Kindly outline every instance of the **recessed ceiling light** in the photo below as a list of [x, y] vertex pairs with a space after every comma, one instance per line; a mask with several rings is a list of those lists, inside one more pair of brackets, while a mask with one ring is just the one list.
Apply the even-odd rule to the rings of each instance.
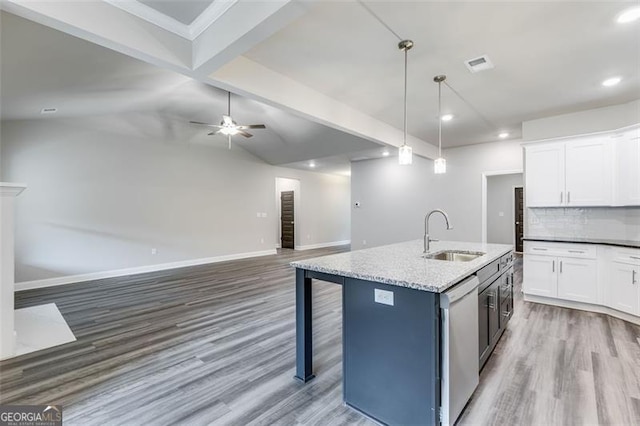
[[57, 112], [57, 108], [49, 107], [50, 108], [45, 108], [41, 109], [41, 114], [53, 114]]
[[614, 86], [621, 82], [621, 78], [619, 77], [614, 77], [604, 80], [602, 83], [603, 86], [608, 87]]
[[499, 138], [504, 139], [508, 137], [509, 135], [509, 133], [507, 132], [503, 132], [499, 134]]
[[447, 122], [445, 121], [450, 121], [452, 120], [454, 116], [451, 114], [446, 114], [441, 116], [441, 120]]
[[315, 162], [311, 161], [310, 163], [309, 161], [309, 167], [311, 168], [315, 168], [316, 166]]
[[635, 7], [626, 10], [619, 14], [616, 20], [619, 23], [627, 23], [635, 21], [639, 19], [640, 19], [640, 7]]
[[382, 153], [383, 158], [384, 157], [388, 157], [390, 154], [388, 150], [384, 150]]

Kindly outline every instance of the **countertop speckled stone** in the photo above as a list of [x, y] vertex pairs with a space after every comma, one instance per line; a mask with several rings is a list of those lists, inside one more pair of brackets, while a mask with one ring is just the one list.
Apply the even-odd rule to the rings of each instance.
[[480, 269], [514, 249], [512, 245], [443, 241], [431, 243], [430, 253], [436, 253], [443, 250], [456, 250], [486, 253], [470, 262], [455, 262], [422, 258], [423, 246], [422, 240], [406, 242], [309, 259], [290, 263], [293, 267], [324, 273], [360, 279], [433, 292], [443, 292]]

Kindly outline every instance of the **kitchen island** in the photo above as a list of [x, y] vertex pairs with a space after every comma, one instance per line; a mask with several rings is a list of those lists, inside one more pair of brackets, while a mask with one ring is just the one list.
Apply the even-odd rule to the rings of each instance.
[[[460, 261], [437, 260], [423, 257], [422, 240], [401, 243], [327, 256], [292, 263], [296, 270], [296, 377], [303, 382], [313, 379], [312, 314], [311, 288], [313, 278], [342, 285], [343, 309], [343, 390], [345, 403], [378, 421], [387, 424], [440, 424], [442, 356], [441, 347], [442, 341], [441, 294], [451, 290], [470, 277], [482, 274], [499, 275], [501, 261], [511, 255], [513, 246], [507, 245], [454, 242], [437, 242], [431, 245], [430, 255], [450, 251], [474, 253], [477, 257]], [[472, 357], [478, 360], [479, 353], [475, 352]], [[472, 351], [477, 351], [477, 339]], [[478, 310], [474, 310], [472, 315], [478, 315]], [[478, 333], [477, 327], [470, 333]]]

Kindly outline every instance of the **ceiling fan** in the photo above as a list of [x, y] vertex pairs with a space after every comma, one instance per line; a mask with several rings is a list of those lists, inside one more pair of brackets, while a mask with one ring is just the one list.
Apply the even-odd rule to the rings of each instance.
[[228, 91], [228, 108], [227, 115], [223, 115], [221, 123], [218, 125], [207, 123], [194, 121], [190, 121], [190, 123], [195, 124], [202, 125], [218, 129], [217, 131], [212, 131], [207, 135], [212, 135], [221, 134], [227, 136], [229, 145], [229, 149], [231, 149], [231, 136], [241, 135], [247, 138], [254, 136], [244, 130], [250, 129], [264, 129], [267, 127], [263, 124], [239, 125], [231, 118], [231, 93]]

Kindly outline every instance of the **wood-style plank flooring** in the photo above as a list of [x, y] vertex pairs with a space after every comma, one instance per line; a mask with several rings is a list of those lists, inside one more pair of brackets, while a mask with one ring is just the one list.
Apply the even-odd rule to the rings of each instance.
[[[76, 335], [76, 342], [0, 362], [0, 404], [56, 403], [64, 406], [65, 424], [91, 425], [96, 424], [233, 424], [326, 425], [374, 423], [342, 404], [341, 367], [341, 297], [338, 285], [320, 282], [314, 285], [314, 334], [316, 379], [305, 385], [293, 380], [295, 357], [294, 274], [288, 262], [349, 249], [345, 247], [301, 252], [290, 251], [277, 255], [17, 293], [17, 308], [55, 302]], [[513, 319], [482, 373], [480, 384], [459, 424], [559, 425], [580, 424], [640, 424], [640, 327], [602, 315], [528, 303], [517, 297]], [[516, 294], [520, 296], [521, 262], [517, 267]]]

